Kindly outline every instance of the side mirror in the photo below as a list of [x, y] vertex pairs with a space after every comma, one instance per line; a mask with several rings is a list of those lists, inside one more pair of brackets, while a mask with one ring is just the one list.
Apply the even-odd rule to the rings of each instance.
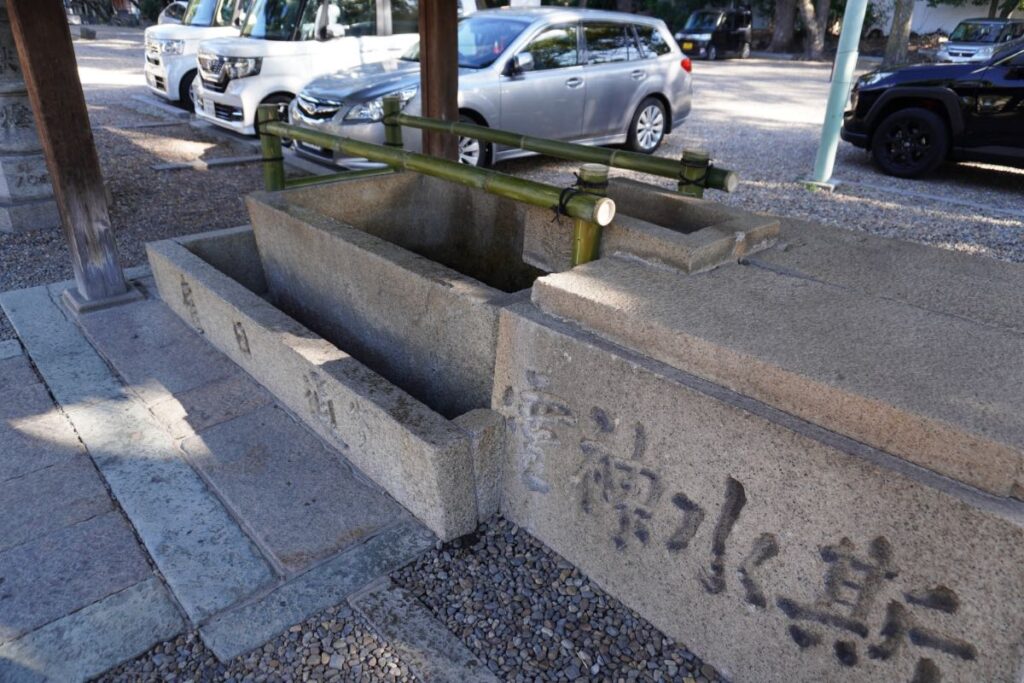
[[505, 75], [510, 76], [520, 75], [525, 72], [534, 70], [534, 61], [531, 52], [521, 52], [510, 59], [506, 64], [505, 71]]

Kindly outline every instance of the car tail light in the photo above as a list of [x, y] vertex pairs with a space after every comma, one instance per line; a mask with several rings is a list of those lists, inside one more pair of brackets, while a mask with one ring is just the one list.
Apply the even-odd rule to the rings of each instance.
[[682, 68], [688, 73], [692, 73], [692, 60], [688, 57], [682, 58], [681, 64]]

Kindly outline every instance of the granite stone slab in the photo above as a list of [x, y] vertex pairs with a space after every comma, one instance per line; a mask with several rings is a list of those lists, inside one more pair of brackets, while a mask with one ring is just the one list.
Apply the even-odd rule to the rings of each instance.
[[873, 681], [1018, 681], [1021, 669], [1024, 591], [1024, 503], [986, 495], [716, 385], [634, 353], [523, 305], [503, 312], [493, 404], [510, 420], [510, 451], [503, 483], [502, 511], [672, 638], [682, 641], [731, 680], [847, 683]]
[[256, 547], [197, 473], [189, 465], [173, 440], [139, 401], [131, 398], [70, 406], [67, 410], [89, 452], [178, 600], [192, 621], [197, 622], [225, 608], [273, 581], [274, 573]]
[[112, 510], [112, 503], [92, 462], [83, 454], [55, 465], [0, 483], [0, 552], [12, 547]]
[[19, 354], [3, 359], [0, 352], [0, 394], [34, 384], [38, 383], [39, 379], [31, 367], [26, 357], [20, 353], [19, 345]]
[[179, 393], [150, 405], [150, 410], [161, 424], [165, 426], [175, 439], [184, 439], [212, 427], [257, 410], [272, 403], [274, 398], [261, 386], [244, 373], [237, 373], [229, 377], [213, 381], [191, 390]]
[[199, 629], [204, 642], [222, 662], [226, 662], [257, 647], [318, 611], [341, 602], [351, 593], [403, 566], [434, 545], [436, 537], [418, 523], [408, 521], [394, 525], [278, 587], [261, 598], [216, 616]]
[[107, 365], [53, 300], [47, 286], [0, 293], [0, 303], [49, 389], [60, 404], [64, 405], [123, 396], [122, 386], [111, 373]]
[[471, 681], [481, 683], [497, 683], [498, 679], [487, 667], [486, 663], [473, 655], [464, 644], [439, 621], [408, 591], [384, 580], [350, 597], [349, 603], [364, 615], [377, 633], [394, 649], [420, 680], [436, 683], [465, 683]]
[[929, 310], [888, 297], [834, 285], [790, 272], [776, 272], [753, 266], [732, 265], [689, 277], [624, 259], [610, 258], [537, 280], [532, 297], [540, 308], [557, 316], [570, 319], [632, 349], [957, 480], [1004, 497], [1024, 488], [1024, 346], [1024, 334]]
[[356, 478], [348, 464], [318, 437], [275, 405], [267, 407], [219, 425], [185, 441], [182, 446], [191, 461], [250, 531], [287, 572], [297, 572], [377, 533], [390, 524], [407, 517], [407, 513], [383, 492]]
[[16, 339], [0, 340], [0, 360], [5, 360], [23, 355], [23, 351], [20, 342]]
[[84, 450], [67, 417], [54, 410], [40, 417], [4, 421], [0, 420], [0, 482], [60, 463], [66, 462], [75, 457], [84, 456]]
[[131, 390], [149, 404], [165, 400], [170, 396], [189, 391], [212, 381], [238, 374], [237, 367], [188, 327], [161, 302], [149, 300], [96, 312], [81, 317], [83, 328], [97, 350], [109, 361]]
[[154, 645], [172, 638], [184, 631], [185, 623], [166, 589], [156, 577], [144, 580], [10, 642], [0, 645], [0, 679], [8, 683], [26, 683], [46, 680], [73, 683], [86, 680], [144, 652]]
[[149, 577], [149, 566], [128, 525], [118, 512], [112, 511], [44, 535], [0, 553], [0, 642], [7, 642]]
[[0, 420], [9, 423], [16, 423], [43, 417], [54, 411], [55, 407], [46, 386], [37, 382], [10, 389], [0, 393]]

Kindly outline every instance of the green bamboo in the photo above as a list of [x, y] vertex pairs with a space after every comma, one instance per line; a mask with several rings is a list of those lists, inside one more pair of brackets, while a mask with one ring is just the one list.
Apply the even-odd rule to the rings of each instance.
[[[393, 116], [385, 115], [385, 124], [390, 120], [403, 126], [449, 133], [568, 160], [603, 164], [611, 167], [635, 171], [678, 180], [684, 170], [680, 161], [632, 152], [538, 138], [467, 123], [443, 121], [402, 113]], [[738, 187], [738, 175], [732, 171], [711, 167], [708, 174], [706, 187], [732, 193]]]
[[258, 128], [260, 132], [260, 142], [263, 160], [262, 164], [265, 189], [269, 191], [283, 190], [285, 186], [285, 173], [281, 140], [277, 135], [271, 134], [263, 126], [279, 121], [279, 111], [276, 103], [258, 106], [257, 116]]
[[[280, 122], [269, 122], [263, 131], [279, 136], [287, 137], [346, 154], [384, 163], [396, 169], [405, 169], [455, 182], [528, 204], [549, 208], [558, 208], [561, 200], [561, 189], [553, 186], [430, 156], [409, 152], [400, 149], [355, 140]], [[576, 194], [567, 199], [563, 208], [566, 215], [573, 218], [581, 218], [605, 227], [615, 216], [615, 204], [611, 199], [587, 194]]]
[[[589, 262], [598, 258], [602, 227], [592, 222], [577, 218], [574, 222], [574, 233], [572, 259], [573, 266]], [[579, 190], [600, 196], [605, 196], [607, 192], [608, 174], [609, 168], [603, 164], [587, 163], [581, 166], [579, 173]]]
[[395, 116], [401, 112], [401, 101], [399, 95], [388, 95], [383, 98], [383, 112], [385, 131], [385, 145], [400, 148], [403, 146], [402, 132], [401, 125], [395, 121]]
[[348, 180], [394, 174], [395, 171], [390, 168], [375, 168], [373, 169], [362, 169], [345, 171], [323, 175], [317, 175], [288, 179], [285, 182], [285, 187], [289, 189], [331, 182], [339, 180]]
[[703, 150], [695, 149], [693, 150], [684, 150], [681, 157], [681, 162], [683, 169], [678, 187], [678, 193], [701, 199], [707, 185], [709, 165], [710, 161], [708, 153]]

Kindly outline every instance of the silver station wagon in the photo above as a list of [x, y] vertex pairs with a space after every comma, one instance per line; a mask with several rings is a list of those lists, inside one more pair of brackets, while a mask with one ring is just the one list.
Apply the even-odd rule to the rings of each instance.
[[[625, 144], [637, 152], [654, 153], [667, 133], [680, 124], [690, 112], [692, 89], [690, 66], [663, 21], [624, 13], [547, 7], [482, 10], [461, 21], [458, 30], [459, 78], [458, 107], [463, 121], [535, 136], [599, 145]], [[288, 111], [295, 124], [365, 141], [383, 143], [382, 98], [389, 94], [398, 94], [407, 113], [420, 115], [418, 45], [399, 60], [367, 65], [315, 79], [301, 90]], [[459, 143], [460, 161], [481, 166], [531, 153], [522, 150], [485, 144], [464, 137]], [[356, 169], [367, 164], [365, 160], [339, 156], [330, 151], [296, 142], [299, 154]], [[407, 150], [420, 150], [421, 131], [405, 127], [403, 141]]]

